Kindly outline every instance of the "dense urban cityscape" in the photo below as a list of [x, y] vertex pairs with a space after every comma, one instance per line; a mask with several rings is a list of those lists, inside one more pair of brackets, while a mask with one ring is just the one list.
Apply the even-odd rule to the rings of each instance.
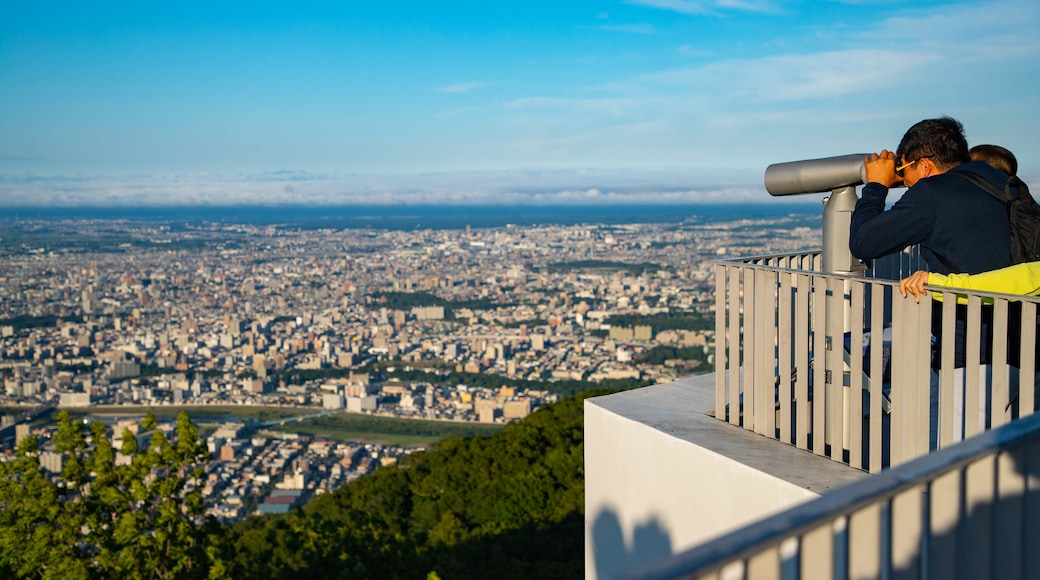
[[0, 227], [0, 366], [6, 459], [16, 441], [33, 432], [43, 440], [40, 462], [50, 473], [60, 473], [64, 456], [47, 443], [53, 432], [52, 422], [20, 420], [19, 413], [39, 414], [54, 408], [107, 421], [116, 437], [148, 411], [160, 417], [159, 429], [171, 432], [176, 410], [207, 411], [206, 440], [211, 456], [203, 491], [208, 513], [229, 522], [257, 513], [279, 513], [423, 448], [425, 444], [354, 439], [304, 428], [316, 420], [360, 415], [461, 425], [503, 425], [557, 399], [560, 384], [586, 385], [625, 380], [633, 385], [659, 383], [698, 372], [711, 363], [714, 294], [713, 261], [724, 256], [783, 252], [819, 245], [818, 215], [794, 214], [770, 218], [718, 221], [691, 219], [674, 223], [393, 230], [127, 220], [11, 220]]

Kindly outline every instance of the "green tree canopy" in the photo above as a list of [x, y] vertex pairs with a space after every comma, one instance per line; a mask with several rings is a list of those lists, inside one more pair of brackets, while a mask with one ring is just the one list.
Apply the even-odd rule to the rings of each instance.
[[224, 568], [215, 551], [206, 549], [217, 526], [204, 518], [204, 508], [199, 488], [209, 454], [194, 425], [184, 412], [179, 413], [171, 441], [149, 414], [135, 432], [127, 428], [119, 435], [122, 442], [118, 453], [103, 422], [95, 421], [85, 430], [82, 422], [71, 420], [67, 411], [57, 413], [58, 428], [52, 443], [64, 462], [61, 474], [50, 475], [40, 466], [41, 442], [34, 436], [27, 437], [17, 448], [14, 461], [0, 464], [0, 549], [0, 577], [89, 578], [201, 578], [223, 575]]

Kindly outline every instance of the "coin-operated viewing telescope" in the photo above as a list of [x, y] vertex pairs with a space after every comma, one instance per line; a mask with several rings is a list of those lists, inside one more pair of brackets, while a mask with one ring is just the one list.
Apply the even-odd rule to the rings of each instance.
[[773, 196], [799, 195], [830, 192], [830, 196], [824, 198], [822, 267], [824, 272], [846, 275], [860, 275], [866, 269], [857, 259], [853, 258], [849, 249], [851, 218], [857, 199], [856, 186], [865, 183], [864, 160], [867, 154], [851, 154], [834, 157], [772, 164], [766, 170], [764, 180], [767, 191]]

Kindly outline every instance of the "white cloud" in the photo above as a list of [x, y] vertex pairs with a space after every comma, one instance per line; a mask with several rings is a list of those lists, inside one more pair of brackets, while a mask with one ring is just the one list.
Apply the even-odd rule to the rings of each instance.
[[712, 2], [693, 0], [630, 0], [626, 3], [645, 6], [687, 14], [708, 14], [712, 12], [711, 8], [714, 3]]
[[769, 13], [774, 13], [779, 11], [774, 1], [767, 0], [627, 0], [628, 4], [640, 5], [658, 9], [693, 15], [712, 15], [724, 11], [735, 11]]
[[[844, 38], [834, 37], [828, 40], [835, 48], [816, 52], [775, 54], [754, 58], [735, 58], [714, 61], [697, 67], [687, 67], [644, 74], [626, 84], [630, 87], [646, 87], [646, 83], [662, 85], [656, 91], [667, 91], [676, 86], [719, 103], [735, 100], [744, 108], [749, 103], [776, 103], [784, 101], [826, 100], [861, 94], [892, 94], [893, 90], [927, 95], [942, 87], [957, 87], [962, 90], [983, 88], [987, 85], [972, 85], [987, 76], [994, 80], [1004, 77], [1001, 83], [1012, 82], [1013, 71], [1036, 70], [1036, 57], [1040, 56], [1040, 5], [1033, 0], [1006, 0], [999, 2], [956, 5], [940, 10], [906, 10]], [[1016, 82], [1020, 89], [1036, 91], [1036, 74], [1020, 75]], [[700, 56], [687, 44], [679, 48], [680, 53]]]
[[644, 106], [644, 101], [636, 98], [596, 98], [580, 99], [545, 97], [531, 97], [514, 100], [504, 103], [504, 108], [518, 110], [532, 110], [555, 111], [619, 118], [628, 117]]
[[807, 99], [829, 99], [888, 85], [895, 79], [903, 79], [911, 72], [939, 60], [935, 55], [875, 49], [859, 49], [808, 54], [772, 56], [758, 59], [734, 59], [718, 61], [700, 67], [678, 69], [645, 75], [641, 80], [669, 84], [680, 84], [717, 91], [721, 94], [734, 95], [758, 101], [773, 101]]
[[696, 48], [693, 44], [684, 44], [678, 47], [678, 53], [685, 56], [698, 57], [707, 57], [714, 54], [710, 51]]
[[653, 34], [655, 31], [654, 25], [647, 23], [639, 23], [635, 24], [596, 25], [594, 29], [615, 32], [622, 32], [638, 34]]
[[477, 107], [461, 107], [437, 113], [436, 116], [438, 118], [449, 118], [467, 114], [476, 111], [481, 110]]
[[453, 94], [459, 94], [466, 93], [475, 89], [484, 87], [487, 83], [479, 82], [464, 82], [466, 83], [461, 83], [439, 87], [435, 89], [438, 92]]
[[[1036, 158], [1037, 117], [1033, 115], [1040, 77], [1040, 36], [1040, 3], [1007, 0], [983, 5], [957, 4], [940, 10], [904, 9], [894, 16], [822, 39], [809, 39], [824, 50], [813, 52], [805, 48], [755, 57], [708, 61], [704, 64], [637, 74], [585, 91], [580, 99], [547, 95], [505, 102], [502, 118], [508, 120], [508, 144], [501, 149], [528, 163], [565, 163], [602, 165], [652, 163], [719, 166], [738, 159], [759, 175], [767, 164], [792, 159], [818, 157], [889, 148], [911, 122], [946, 113], [963, 120], [971, 138], [1008, 145], [1023, 159]], [[1036, 175], [1035, 162], [1022, 170]]]
[[750, 172], [677, 169], [629, 169], [607, 170], [586, 168], [554, 171], [536, 170], [434, 173], [407, 175], [388, 175], [310, 176], [303, 180], [296, 171], [284, 179], [278, 179], [269, 174], [227, 177], [203, 175], [113, 177], [55, 176], [24, 175], [0, 177], [0, 199], [5, 207], [73, 206], [90, 205], [109, 207], [283, 205], [424, 204], [439, 203], [475, 205], [520, 204], [552, 205], [557, 204], [695, 203], [703, 201], [736, 203], [767, 199], [757, 178], [749, 179], [740, 178]]

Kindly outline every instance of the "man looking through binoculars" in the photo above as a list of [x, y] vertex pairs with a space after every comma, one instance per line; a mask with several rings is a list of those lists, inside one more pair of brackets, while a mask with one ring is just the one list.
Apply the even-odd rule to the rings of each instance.
[[[920, 244], [923, 256], [932, 272], [973, 274], [1010, 266], [1010, 226], [1006, 207], [976, 185], [956, 174], [969, 172], [977, 174], [999, 189], [1003, 189], [1008, 176], [983, 161], [972, 161], [961, 123], [948, 116], [920, 121], [906, 132], [894, 153], [886, 150], [867, 156], [864, 161], [866, 182], [851, 218], [850, 250], [854, 257], [867, 261], [898, 252], [911, 245]], [[885, 205], [889, 189], [899, 185], [907, 187], [908, 191], [886, 212]]]

